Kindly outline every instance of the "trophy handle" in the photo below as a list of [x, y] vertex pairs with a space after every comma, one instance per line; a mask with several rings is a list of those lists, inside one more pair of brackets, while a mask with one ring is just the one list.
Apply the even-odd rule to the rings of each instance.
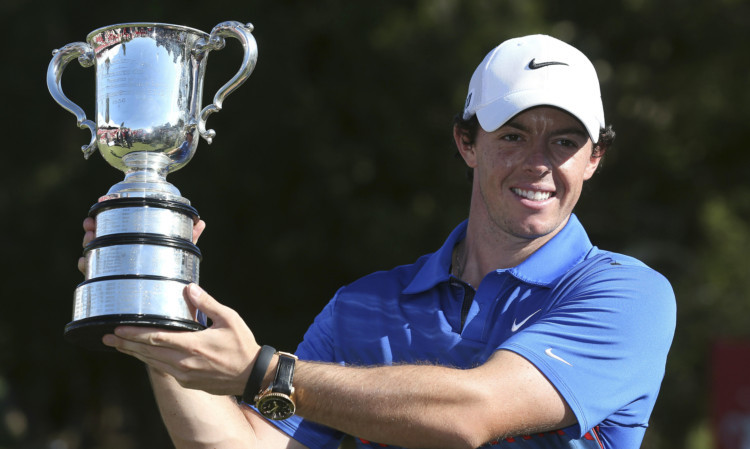
[[77, 124], [80, 129], [87, 128], [91, 131], [91, 139], [89, 144], [81, 147], [86, 160], [96, 149], [96, 126], [94, 122], [87, 119], [83, 110], [77, 105], [66, 97], [62, 90], [61, 83], [61, 78], [64, 70], [69, 62], [77, 57], [81, 66], [86, 67], [90, 67], [94, 64], [95, 56], [94, 50], [86, 43], [82, 42], [75, 42], [53, 51], [53, 57], [48, 67], [47, 76], [47, 85], [50, 92], [55, 101], [68, 111], [74, 114], [77, 119]]
[[254, 69], [257, 61], [257, 44], [252, 34], [253, 24], [243, 24], [234, 20], [221, 23], [214, 27], [210, 34], [208, 41], [201, 39], [196, 42], [195, 52], [207, 52], [222, 49], [225, 45], [224, 37], [233, 37], [242, 43], [244, 51], [244, 56], [241, 67], [232, 79], [219, 89], [213, 99], [213, 104], [206, 106], [200, 113], [198, 128], [200, 134], [210, 145], [216, 134], [214, 130], [206, 130], [206, 120], [210, 114], [221, 110], [224, 99], [245, 82]]

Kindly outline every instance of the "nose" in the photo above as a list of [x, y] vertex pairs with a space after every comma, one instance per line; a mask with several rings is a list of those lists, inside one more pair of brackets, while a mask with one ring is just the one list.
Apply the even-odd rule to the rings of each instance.
[[542, 139], [534, 139], [529, 145], [524, 162], [524, 167], [525, 171], [535, 176], [542, 177], [548, 174], [552, 170], [552, 165], [548, 146]]

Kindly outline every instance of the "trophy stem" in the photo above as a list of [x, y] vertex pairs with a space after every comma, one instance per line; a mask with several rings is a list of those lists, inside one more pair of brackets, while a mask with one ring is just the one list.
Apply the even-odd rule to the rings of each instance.
[[188, 200], [182, 197], [180, 191], [172, 184], [165, 180], [171, 161], [167, 155], [161, 153], [147, 152], [135, 152], [125, 155], [121, 160], [127, 168], [124, 180], [111, 187], [107, 193], [110, 198], [127, 197], [145, 197], [165, 199], [189, 204]]

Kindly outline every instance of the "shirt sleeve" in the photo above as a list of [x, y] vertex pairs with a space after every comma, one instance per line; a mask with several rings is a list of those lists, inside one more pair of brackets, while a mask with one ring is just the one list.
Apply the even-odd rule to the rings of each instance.
[[[307, 331], [295, 354], [302, 360], [309, 360], [327, 362], [335, 362], [334, 348], [332, 336], [333, 316], [333, 310], [335, 306], [336, 297], [333, 298], [315, 319], [313, 323]], [[337, 449], [344, 435], [340, 432], [330, 428], [304, 419], [298, 416], [294, 416], [286, 420], [280, 421], [268, 421], [285, 433], [310, 449]]]
[[518, 353], [536, 366], [556, 388], [565, 399], [578, 419], [580, 437], [596, 425], [646, 427], [663, 378], [667, 354], [674, 334], [676, 310], [674, 294], [668, 281], [658, 273], [644, 265], [607, 262], [599, 264], [588, 273], [554, 287], [551, 296], [551, 305], [540, 319], [504, 342], [500, 347]]

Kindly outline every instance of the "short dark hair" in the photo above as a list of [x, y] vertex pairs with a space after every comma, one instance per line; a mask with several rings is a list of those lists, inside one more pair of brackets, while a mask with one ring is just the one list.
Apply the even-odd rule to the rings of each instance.
[[[454, 116], [453, 124], [457, 128], [462, 140], [466, 144], [473, 145], [475, 141], [478, 130], [480, 126], [476, 114], [468, 119], [463, 119], [463, 112], [460, 112]], [[601, 127], [598, 142], [593, 145], [593, 157], [602, 158], [614, 142], [616, 134], [611, 124], [602, 129]], [[473, 170], [469, 168], [467, 174], [469, 180], [473, 179]], [[460, 158], [460, 153], [456, 155]]]

